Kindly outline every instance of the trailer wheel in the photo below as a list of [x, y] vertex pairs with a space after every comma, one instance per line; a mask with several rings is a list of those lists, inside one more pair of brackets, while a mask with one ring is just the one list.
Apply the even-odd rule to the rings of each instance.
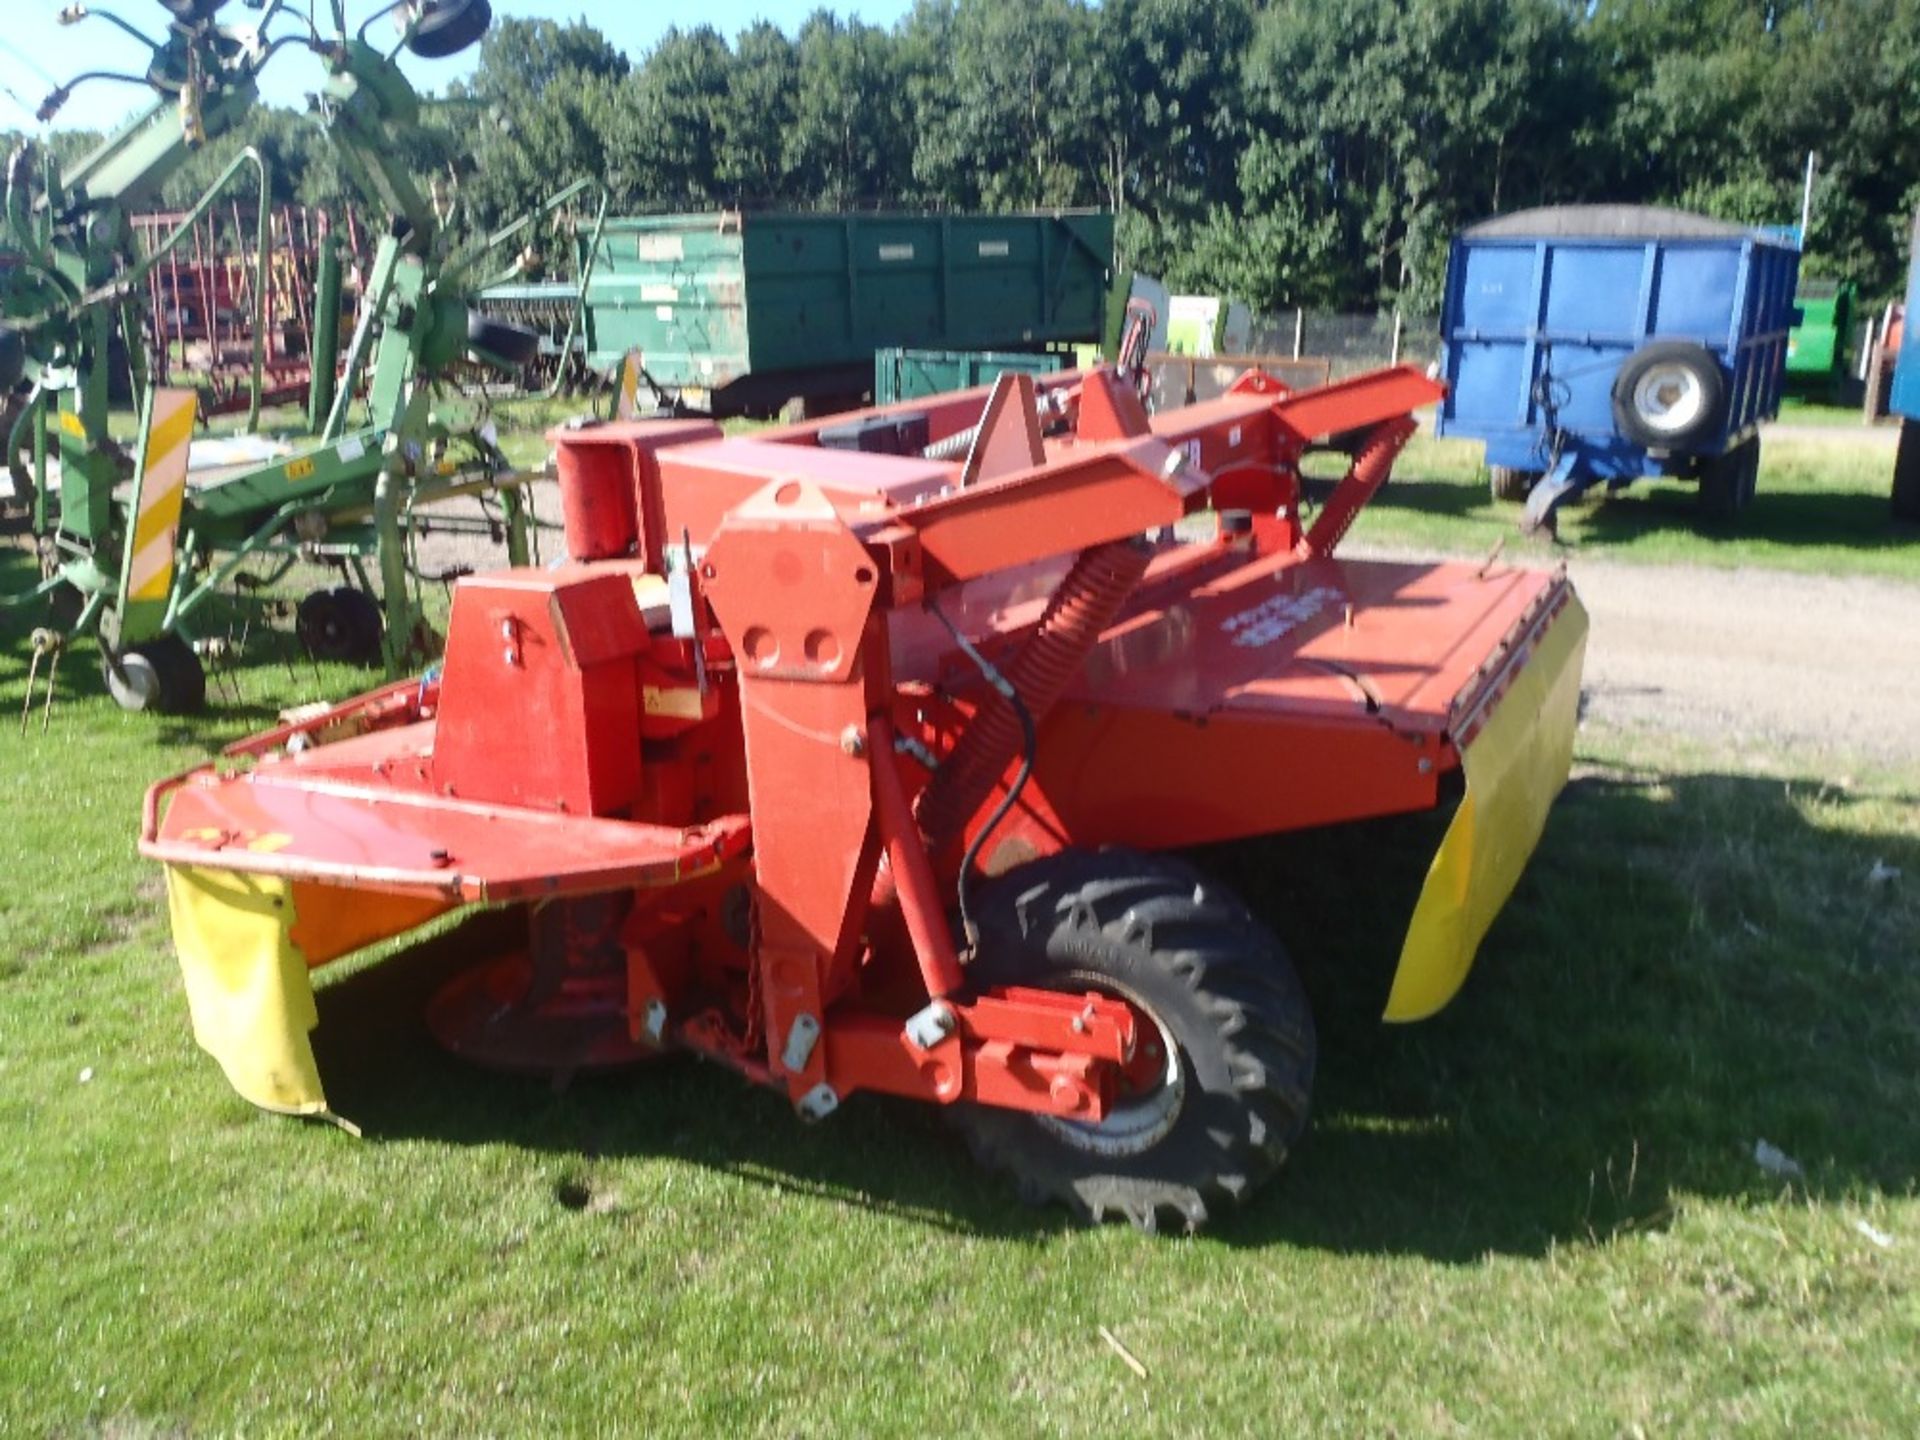
[[1896, 454], [1892, 495], [1892, 511], [1895, 518], [1920, 523], [1920, 420], [1908, 418], [1902, 421]]
[[1156, 1230], [1165, 1211], [1191, 1230], [1241, 1200], [1278, 1168], [1305, 1127], [1317, 1048], [1308, 1003], [1279, 941], [1231, 894], [1176, 860], [1108, 849], [1098, 853], [1068, 851], [1020, 867], [998, 880], [982, 898], [980, 952], [970, 971], [980, 982], [1099, 992], [1127, 1001], [1140, 1021], [1136, 1064], [1108, 1117], [1096, 1124], [962, 1103], [949, 1112], [981, 1164], [1012, 1174], [1024, 1199], [1062, 1202], [1087, 1221], [1123, 1216], [1144, 1230]]
[[301, 601], [296, 612], [296, 632], [303, 645], [316, 660], [371, 666], [381, 660], [383, 627], [380, 611], [373, 599], [361, 591], [347, 587], [312, 592]]
[[1725, 421], [1727, 390], [1724, 374], [1712, 353], [1697, 343], [1685, 341], [1653, 341], [1631, 354], [1618, 371], [1612, 392], [1615, 421], [1621, 433], [1637, 444], [1656, 449], [1682, 449], [1712, 438]]
[[1541, 477], [1542, 472], [1501, 466], [1490, 466], [1489, 471], [1491, 497], [1497, 502], [1523, 502], [1531, 490]]
[[131, 712], [151, 711], [163, 714], [189, 714], [204, 707], [206, 686], [205, 669], [189, 645], [177, 635], [169, 635], [129, 648], [118, 657], [118, 670], [110, 658], [102, 656], [102, 673], [108, 692], [121, 709]]
[[1760, 440], [1755, 436], [1722, 453], [1704, 460], [1700, 473], [1698, 498], [1701, 514], [1715, 520], [1730, 520], [1752, 502], [1756, 487], [1760, 452]]

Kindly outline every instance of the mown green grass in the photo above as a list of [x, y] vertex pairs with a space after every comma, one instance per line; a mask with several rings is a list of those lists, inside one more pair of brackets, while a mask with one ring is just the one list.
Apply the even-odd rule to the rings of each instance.
[[[977, 1172], [934, 1112], [863, 1097], [817, 1128], [721, 1070], [685, 1062], [554, 1089], [466, 1068], [434, 1049], [419, 1017], [437, 979], [495, 942], [485, 920], [417, 953], [323, 982], [317, 1043], [333, 1101], [367, 1136], [255, 1114], [192, 1044], [156, 873], [133, 852], [141, 789], [313, 689], [263, 661], [243, 677], [246, 704], [189, 724], [122, 715], [102, 698], [85, 649], [70, 657], [48, 734], [0, 732], [7, 778], [0, 874], [0, 1434], [1044, 1433], [1911, 1434], [1920, 1328], [1920, 774], [1740, 770], [1715, 751], [1590, 732], [1545, 841], [1456, 1005], [1427, 1025], [1387, 1030], [1376, 1022], [1403, 923], [1444, 817], [1382, 823], [1203, 854], [1269, 918], [1296, 953], [1318, 1013], [1323, 1061], [1314, 1128], [1289, 1170], [1244, 1212], [1193, 1240], [1074, 1229]], [[0, 630], [0, 721], [18, 709], [26, 664], [13, 620]], [[1762, 1137], [1806, 1167], [1797, 1182], [1768, 1176], [1751, 1159]], [[1110, 1328], [1149, 1371], [1142, 1382], [1100, 1340]]]
[[[1437, 438], [1424, 431], [1409, 443], [1389, 483], [1362, 514], [1352, 532], [1356, 542], [1459, 554], [1484, 554], [1502, 542], [1508, 556], [1545, 562], [1577, 555], [1633, 562], [1737, 567], [1754, 566], [1820, 573], [1920, 578], [1920, 527], [1895, 521], [1889, 513], [1894, 449], [1863, 434], [1765, 435], [1756, 500], [1740, 517], [1716, 523], [1698, 513], [1696, 484], [1671, 480], [1642, 480], [1611, 496], [1601, 487], [1561, 508], [1558, 540], [1522, 537], [1517, 530], [1520, 506], [1491, 500], [1480, 442]], [[1344, 468], [1338, 457], [1319, 456], [1311, 469], [1323, 478]]]

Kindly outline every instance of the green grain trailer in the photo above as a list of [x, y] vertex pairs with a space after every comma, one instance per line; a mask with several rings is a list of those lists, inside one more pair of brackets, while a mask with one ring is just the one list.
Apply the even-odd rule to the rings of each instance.
[[885, 347], [1039, 351], [1054, 343], [1098, 343], [1103, 332], [1113, 243], [1112, 215], [1071, 211], [1008, 215], [723, 213], [609, 218], [603, 228], [587, 292], [586, 351], [592, 368], [608, 371], [635, 349], [654, 388], [688, 404], [720, 414], [768, 413], [795, 399], [815, 403], [857, 398], [869, 388], [875, 352]]
[[1802, 317], [1789, 333], [1785, 372], [1788, 385], [1795, 390], [1837, 400], [1847, 377], [1844, 341], [1852, 322], [1854, 288], [1851, 282], [1802, 277], [1793, 300]]

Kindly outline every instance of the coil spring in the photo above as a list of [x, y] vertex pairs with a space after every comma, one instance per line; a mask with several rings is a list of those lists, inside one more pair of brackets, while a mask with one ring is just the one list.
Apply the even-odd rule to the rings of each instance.
[[[1035, 629], [1006, 676], [1036, 724], [1044, 718], [1141, 578], [1151, 558], [1151, 549], [1136, 539], [1095, 546], [1082, 553], [1055, 592]], [[986, 799], [1021, 747], [1022, 727], [1012, 704], [997, 692], [989, 694], [955, 748], [923, 792], [917, 815], [932, 854], [939, 854], [955, 840]]]

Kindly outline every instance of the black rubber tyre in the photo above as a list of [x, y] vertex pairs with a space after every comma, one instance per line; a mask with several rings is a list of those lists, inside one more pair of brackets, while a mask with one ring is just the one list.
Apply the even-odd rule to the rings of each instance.
[[1920, 420], [1904, 419], [1897, 444], [1892, 491], [1892, 513], [1896, 519], [1920, 523]]
[[111, 661], [102, 656], [102, 675], [110, 695], [122, 710], [176, 715], [195, 713], [205, 706], [206, 674], [199, 658], [180, 637], [170, 635], [129, 648], [120, 655], [118, 672]]
[[1498, 502], [1523, 502], [1533, 487], [1539, 481], [1542, 472], [1501, 466], [1489, 466], [1489, 473], [1491, 497]]
[[47, 614], [48, 624], [64, 634], [70, 634], [74, 631], [85, 608], [87, 596], [71, 584], [63, 584], [49, 593], [47, 600]]
[[1611, 397], [1618, 431], [1637, 444], [1658, 450], [1682, 450], [1714, 437], [1724, 424], [1727, 404], [1726, 378], [1713, 354], [1698, 344], [1688, 341], [1652, 341], [1628, 357], [1617, 374]]
[[510, 373], [520, 372], [538, 356], [539, 336], [532, 330], [469, 311], [467, 326], [467, 348], [470, 355], [478, 361]]
[[296, 612], [296, 632], [303, 645], [315, 660], [370, 666], [381, 661], [383, 629], [381, 613], [374, 599], [350, 586], [312, 592], [301, 601]]
[[492, 16], [489, 0], [423, 0], [423, 17], [407, 43], [407, 48], [420, 58], [439, 59], [456, 55], [481, 39], [490, 27]]
[[1759, 463], [1760, 447], [1759, 437], [1755, 436], [1717, 456], [1706, 458], [1701, 464], [1698, 498], [1701, 514], [1709, 519], [1728, 520], [1736, 516], [1750, 504], [1754, 495]]
[[1123, 1215], [1144, 1230], [1156, 1230], [1166, 1211], [1191, 1230], [1244, 1198], [1281, 1166], [1306, 1124], [1317, 1048], [1308, 1003], [1281, 945], [1230, 893], [1174, 859], [1110, 850], [1070, 851], [1023, 865], [992, 884], [979, 906], [980, 952], [969, 972], [975, 983], [1103, 992], [1127, 1000], [1145, 1020], [1139, 1039], [1149, 1061], [1166, 1054], [1169, 1067], [1153, 1086], [1123, 1097], [1099, 1126], [980, 1106], [956, 1105], [949, 1113], [983, 1166], [1008, 1172], [1031, 1203], [1059, 1201], [1092, 1223]]
[[0, 392], [11, 392], [25, 376], [26, 358], [26, 347], [24, 338], [19, 331], [5, 324], [0, 324]]

